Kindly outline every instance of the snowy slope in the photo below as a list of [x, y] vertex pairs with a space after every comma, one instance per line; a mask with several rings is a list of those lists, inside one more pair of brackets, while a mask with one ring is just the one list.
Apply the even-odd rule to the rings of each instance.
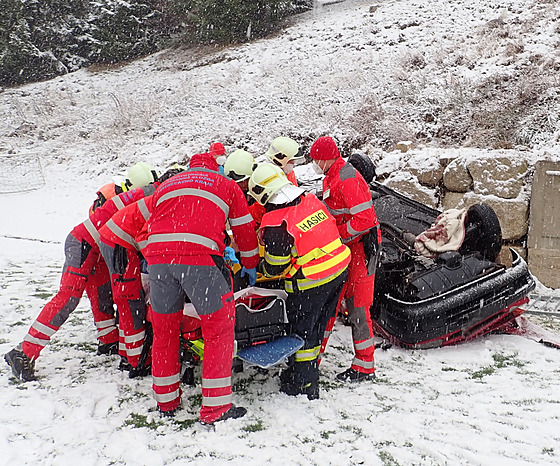
[[[85, 218], [96, 188], [124, 172], [135, 160], [146, 160], [160, 169], [206, 147], [213, 140], [223, 140], [229, 151], [240, 146], [261, 155], [275, 135], [318, 136], [327, 132], [341, 139], [350, 138], [355, 127], [350, 124], [369, 96], [383, 104], [385, 111], [397, 116], [391, 129], [406, 134], [407, 116], [421, 115], [430, 102], [428, 95], [443, 96], [453, 83], [467, 82], [511, 65], [475, 32], [489, 21], [514, 16], [522, 22], [529, 17], [539, 18], [539, 28], [526, 28], [524, 60], [537, 53], [555, 59], [557, 2], [468, 0], [462, 2], [409, 0], [378, 2], [379, 9], [370, 13], [371, 1], [351, 0], [318, 8], [293, 20], [297, 25], [270, 39], [234, 48], [204, 52], [166, 51], [121, 67], [98, 71], [85, 70], [49, 81], [0, 92], [0, 141], [18, 151], [32, 151], [42, 156], [47, 184], [38, 191], [0, 196], [0, 354], [16, 345], [49, 297], [57, 290], [63, 259], [63, 240], [72, 227]], [[16, 384], [7, 365], [0, 361], [0, 464], [84, 465], [245, 464], [450, 464], [560, 464], [560, 398], [558, 392], [560, 352], [516, 336], [492, 336], [451, 348], [411, 352], [395, 348], [376, 352], [378, 381], [347, 387], [335, 381], [335, 374], [349, 365], [352, 355], [349, 327], [337, 326], [322, 366], [322, 399], [313, 402], [280, 394], [275, 369], [266, 375], [250, 368], [234, 376], [234, 403], [248, 407], [248, 416], [207, 429], [196, 422], [201, 388], [183, 387], [183, 409], [173, 421], [155, 414], [150, 379], [131, 380], [117, 370], [118, 357], [95, 357], [95, 331], [85, 298], [37, 362], [38, 382]], [[403, 75], [403, 65], [420, 51], [429, 61], [422, 71]], [[535, 157], [543, 147], [554, 152], [557, 142], [546, 133], [535, 140]], [[408, 109], [401, 106], [421, 80], [425, 83]], [[560, 331], [559, 322], [544, 322]], [[456, 58], [472, 58], [463, 66]], [[445, 66], [436, 66], [438, 56]]]

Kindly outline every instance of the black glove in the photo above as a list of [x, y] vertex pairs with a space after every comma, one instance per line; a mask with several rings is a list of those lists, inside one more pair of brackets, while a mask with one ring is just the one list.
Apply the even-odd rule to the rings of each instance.
[[126, 270], [128, 264], [127, 249], [120, 245], [116, 245], [114, 249], [114, 254], [113, 259], [115, 272], [120, 275], [124, 274]]
[[363, 235], [362, 240], [364, 246], [364, 250], [367, 269], [369, 275], [374, 274], [377, 265], [378, 257], [380, 250], [378, 239], [378, 233], [379, 227], [374, 227], [367, 233]]

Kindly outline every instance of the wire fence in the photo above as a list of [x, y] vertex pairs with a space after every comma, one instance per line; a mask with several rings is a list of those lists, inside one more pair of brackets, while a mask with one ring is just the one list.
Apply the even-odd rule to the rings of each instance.
[[45, 181], [43, 169], [40, 156], [34, 153], [20, 153], [16, 154], [5, 154], [0, 155], [0, 194], [4, 194], [25, 192], [39, 189], [45, 185]]

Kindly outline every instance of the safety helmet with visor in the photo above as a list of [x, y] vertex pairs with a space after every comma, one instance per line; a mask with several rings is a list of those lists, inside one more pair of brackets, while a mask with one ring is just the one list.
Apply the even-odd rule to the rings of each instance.
[[274, 139], [265, 154], [265, 155], [271, 162], [280, 167], [283, 168], [291, 161], [296, 163], [304, 159], [303, 150], [296, 141], [288, 137], [281, 136]]

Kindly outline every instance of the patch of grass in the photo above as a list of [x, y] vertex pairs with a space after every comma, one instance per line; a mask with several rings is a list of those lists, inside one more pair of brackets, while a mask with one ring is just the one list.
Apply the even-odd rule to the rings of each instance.
[[472, 373], [471, 376], [474, 379], [481, 379], [485, 376], [493, 374], [495, 371], [495, 367], [493, 366], [487, 366], [485, 367]]
[[396, 466], [400, 464], [391, 454], [383, 450], [382, 449], [379, 453], [379, 457], [384, 465], [389, 466]]
[[189, 396], [188, 399], [189, 404], [192, 406], [200, 406], [202, 402], [202, 394], [200, 393], [196, 394], [194, 394]]
[[124, 421], [123, 426], [127, 427], [140, 428], [145, 427], [149, 429], [155, 430], [164, 423], [161, 422], [157, 422], [153, 420], [148, 422], [148, 416], [141, 414], [135, 413], [131, 413], [129, 417]]
[[445, 372], [447, 372], [456, 371], [457, 369], [450, 367], [445, 366], [447, 367], [442, 367], [441, 370]]
[[322, 431], [320, 435], [321, 435], [321, 438], [325, 439], [329, 439], [331, 434], [335, 434], [336, 432], [337, 431], [330, 430], [328, 431]]
[[243, 427], [242, 430], [243, 430], [247, 432], [256, 432], [265, 430], [265, 426], [264, 426], [262, 421], [261, 420], [257, 420], [257, 422], [248, 425]]
[[184, 430], [188, 429], [194, 425], [198, 422], [198, 418], [191, 418], [193, 419], [179, 420], [173, 420], [173, 425], [177, 427], [177, 430]]
[[549, 448], [543, 447], [542, 452], [543, 455], [547, 455], [554, 456], [554, 448]]
[[514, 353], [513, 355], [493, 354], [492, 356], [496, 364], [496, 368], [501, 368], [509, 366], [522, 367], [526, 364], [518, 359], [517, 358], [518, 354]]

